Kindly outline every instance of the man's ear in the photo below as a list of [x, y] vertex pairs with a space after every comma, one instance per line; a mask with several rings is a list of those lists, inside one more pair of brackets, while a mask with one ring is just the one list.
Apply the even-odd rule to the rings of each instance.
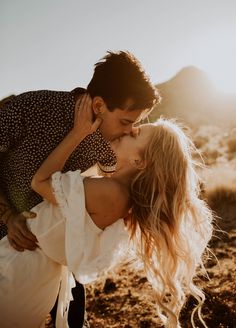
[[98, 115], [104, 113], [104, 112], [107, 108], [106, 104], [103, 99], [104, 98], [98, 97], [100, 96], [95, 96], [92, 101], [92, 105], [93, 113], [94, 111], [95, 115]]

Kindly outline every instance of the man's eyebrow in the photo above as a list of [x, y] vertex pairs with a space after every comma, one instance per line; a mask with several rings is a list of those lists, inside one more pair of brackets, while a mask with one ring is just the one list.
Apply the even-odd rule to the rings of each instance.
[[122, 121], [124, 121], [130, 123], [134, 123], [137, 122], [129, 119], [127, 119], [123, 118]]

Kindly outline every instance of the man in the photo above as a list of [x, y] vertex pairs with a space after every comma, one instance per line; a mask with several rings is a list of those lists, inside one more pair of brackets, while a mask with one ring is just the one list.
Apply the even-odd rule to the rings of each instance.
[[[74, 152], [66, 163], [63, 171], [80, 169], [82, 172], [97, 163], [102, 171], [114, 171], [116, 162], [115, 153], [111, 150], [109, 142], [115, 139], [131, 133], [135, 122], [148, 113], [158, 98], [158, 94], [149, 81], [140, 64], [134, 56], [127, 52], [110, 52], [96, 64], [93, 76], [86, 90], [81, 88], [77, 88], [70, 92], [45, 90], [29, 92], [10, 98], [1, 105], [0, 114], [0, 216], [1, 221], [0, 232], [4, 236], [8, 232], [8, 238], [12, 247], [19, 251], [34, 250], [37, 246], [37, 241], [34, 235], [27, 229], [25, 216], [21, 213], [30, 209], [43, 199], [31, 190], [30, 185], [32, 177], [42, 162], [65, 136], [73, 125], [74, 111], [80, 104], [83, 94], [88, 92], [92, 100], [91, 110], [93, 117], [101, 117], [102, 122], [98, 130], [84, 140]], [[79, 305], [74, 301], [69, 312], [69, 327], [83, 327], [85, 299], [83, 286], [78, 284], [77, 288], [73, 291], [74, 300], [79, 299]]]

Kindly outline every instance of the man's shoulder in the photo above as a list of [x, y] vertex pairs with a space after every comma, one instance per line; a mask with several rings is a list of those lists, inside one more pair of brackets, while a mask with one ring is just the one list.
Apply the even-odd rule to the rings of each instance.
[[79, 95], [85, 93], [86, 91], [87, 90], [82, 88], [78, 87], [74, 89], [69, 91], [61, 90], [51, 90], [47, 89], [33, 90], [26, 91], [19, 94], [15, 94], [4, 98], [4, 99], [0, 100], [0, 107], [3, 107], [11, 103], [13, 104], [16, 103], [23, 102], [25, 103], [35, 101], [39, 102], [42, 101], [47, 101], [60, 99], [61, 100], [72, 100], [76, 99]]
[[63, 91], [43, 89], [41, 90], [35, 90], [27, 91], [18, 95], [15, 95], [10, 102], [9, 105], [14, 108], [18, 111], [24, 109], [25, 113], [29, 112], [32, 113], [36, 111], [39, 114], [40, 111], [47, 112], [49, 115], [51, 111], [47, 110], [50, 109], [53, 111], [58, 111], [64, 110], [69, 108], [74, 109], [75, 97], [73, 91]]
[[52, 97], [71, 96], [71, 91], [50, 90], [47, 89], [43, 89], [39, 90], [32, 90], [24, 92], [18, 95], [17, 94], [17, 98], [31, 99], [32, 98], [47, 98]]
[[15, 97], [20, 98], [25, 98], [25, 99], [34, 97], [32, 98], [53, 97], [73, 97], [74, 95], [78, 95], [86, 92], [86, 89], [78, 87], [76, 88], [68, 91], [66, 90], [55, 90], [47, 89], [33, 90], [29, 90], [14, 96], [14, 98], [16, 99]]

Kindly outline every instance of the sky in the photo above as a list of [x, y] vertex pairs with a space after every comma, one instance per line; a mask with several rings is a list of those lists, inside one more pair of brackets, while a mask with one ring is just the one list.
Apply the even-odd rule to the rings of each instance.
[[30, 90], [44, 89], [59, 90], [71, 90], [78, 86], [86, 87], [92, 77], [94, 64], [105, 55], [106, 51], [128, 50], [134, 54], [141, 62], [145, 70], [154, 84], [161, 83], [171, 78], [184, 67], [192, 65], [204, 70], [215, 85], [225, 92], [230, 93], [236, 93], [236, 0], [78, 0], [0, 0], [0, 98], [13, 94], [17, 94]]

